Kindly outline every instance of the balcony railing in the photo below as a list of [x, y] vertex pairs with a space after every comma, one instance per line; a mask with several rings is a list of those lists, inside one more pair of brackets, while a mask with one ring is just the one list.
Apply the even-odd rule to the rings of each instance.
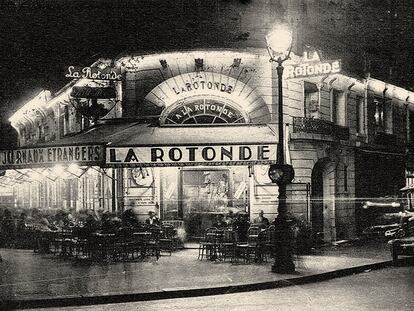
[[397, 143], [397, 137], [396, 135], [383, 132], [377, 132], [374, 138], [374, 142], [375, 144], [388, 145], [396, 145]]
[[321, 119], [311, 118], [297, 117], [293, 117], [293, 133], [307, 133], [324, 135], [328, 135], [334, 138], [344, 140], [349, 140], [349, 128], [347, 127], [337, 125], [332, 122], [326, 121]]

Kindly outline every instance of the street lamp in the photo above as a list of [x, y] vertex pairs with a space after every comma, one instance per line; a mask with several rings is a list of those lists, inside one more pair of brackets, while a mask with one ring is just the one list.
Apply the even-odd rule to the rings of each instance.
[[275, 221], [276, 229], [274, 251], [275, 260], [272, 266], [272, 272], [281, 273], [290, 273], [295, 271], [292, 255], [292, 247], [291, 243], [292, 239], [290, 226], [287, 219], [286, 190], [286, 186], [294, 179], [294, 171], [292, 166], [285, 163], [284, 147], [283, 92], [282, 86], [283, 76], [283, 62], [289, 59], [292, 47], [292, 35], [288, 28], [279, 27], [266, 36], [266, 42], [267, 48], [270, 58], [270, 62], [275, 62], [278, 64], [276, 68], [278, 79], [278, 138], [277, 159], [276, 164], [270, 165], [269, 172], [269, 176], [273, 183], [277, 183], [279, 189], [278, 204], [278, 214]]

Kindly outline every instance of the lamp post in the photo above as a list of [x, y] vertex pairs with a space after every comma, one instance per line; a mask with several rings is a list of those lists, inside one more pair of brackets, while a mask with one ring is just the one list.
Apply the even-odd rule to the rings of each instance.
[[278, 143], [276, 164], [269, 166], [269, 176], [273, 183], [277, 183], [279, 189], [278, 204], [278, 214], [275, 222], [276, 228], [274, 246], [274, 251], [275, 260], [272, 266], [272, 272], [281, 273], [290, 273], [295, 271], [292, 255], [292, 243], [291, 230], [287, 218], [286, 191], [286, 187], [293, 179], [294, 175], [294, 171], [292, 166], [285, 163], [284, 144], [284, 135], [283, 92], [282, 86], [283, 78], [283, 62], [289, 59], [292, 47], [292, 33], [286, 28], [279, 27], [266, 36], [266, 43], [270, 58], [270, 62], [277, 62], [278, 90]]

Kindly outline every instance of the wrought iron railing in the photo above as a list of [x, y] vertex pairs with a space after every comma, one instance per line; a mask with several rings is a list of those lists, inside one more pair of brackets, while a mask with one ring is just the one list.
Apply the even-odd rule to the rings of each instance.
[[293, 117], [293, 133], [308, 133], [325, 135], [329, 135], [334, 137], [338, 139], [345, 140], [349, 139], [349, 128], [347, 127], [337, 125], [332, 122], [326, 121], [321, 119], [311, 118], [297, 117]]
[[375, 144], [388, 145], [396, 145], [397, 143], [397, 137], [396, 135], [383, 132], [377, 132], [374, 138], [374, 142]]

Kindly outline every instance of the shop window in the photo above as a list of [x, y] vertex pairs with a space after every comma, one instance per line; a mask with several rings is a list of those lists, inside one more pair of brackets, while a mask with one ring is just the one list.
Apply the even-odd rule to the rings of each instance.
[[162, 172], [161, 185], [162, 192], [161, 199], [161, 216], [164, 221], [181, 220], [185, 228], [187, 239], [191, 240], [192, 238], [202, 236], [205, 229], [214, 225], [220, 215], [224, 216], [232, 212], [234, 214], [241, 211], [246, 212], [248, 208], [249, 199], [248, 192], [249, 188], [248, 171], [247, 167], [242, 166], [229, 168], [225, 167], [207, 167], [203, 169], [195, 168], [178, 169], [174, 168], [163, 168]]
[[341, 125], [342, 126], [346, 126], [346, 96], [344, 92], [337, 90], [333, 89], [332, 91], [331, 100], [331, 121], [335, 124]]
[[319, 116], [319, 92], [317, 87], [316, 84], [310, 83], [305, 81], [304, 84], [304, 116], [307, 118], [318, 118]]
[[364, 99], [362, 96], [358, 96], [356, 99], [356, 117], [357, 133], [362, 134], [366, 133], [365, 132], [365, 104]]

